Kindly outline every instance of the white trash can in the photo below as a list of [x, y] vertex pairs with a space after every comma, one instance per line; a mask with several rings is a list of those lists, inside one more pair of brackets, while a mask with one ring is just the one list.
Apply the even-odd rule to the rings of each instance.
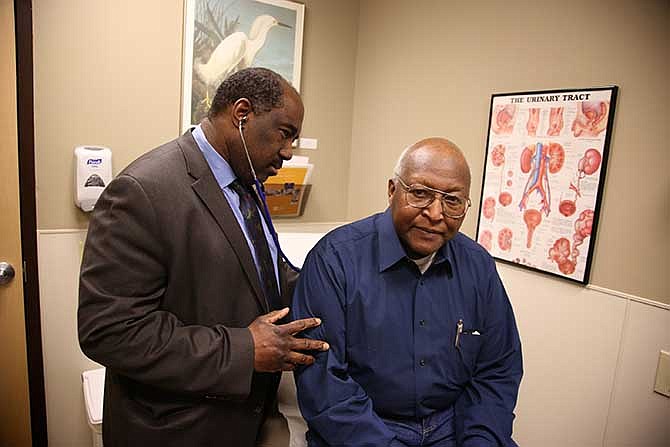
[[88, 422], [90, 428], [92, 433], [93, 447], [103, 447], [102, 434], [103, 397], [104, 397], [105, 368], [100, 368], [82, 372], [82, 378], [84, 399]]

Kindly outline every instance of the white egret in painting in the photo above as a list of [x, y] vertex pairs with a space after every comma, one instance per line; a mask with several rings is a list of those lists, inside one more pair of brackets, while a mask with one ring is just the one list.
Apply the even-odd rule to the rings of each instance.
[[194, 70], [206, 86], [207, 94], [205, 100], [209, 104], [209, 89], [216, 89], [221, 81], [234, 72], [252, 65], [255, 57], [265, 44], [269, 30], [275, 26], [287, 28], [291, 28], [290, 26], [280, 22], [270, 15], [260, 15], [254, 19], [248, 35], [240, 31], [230, 34], [215, 47], [206, 63], [195, 63]]

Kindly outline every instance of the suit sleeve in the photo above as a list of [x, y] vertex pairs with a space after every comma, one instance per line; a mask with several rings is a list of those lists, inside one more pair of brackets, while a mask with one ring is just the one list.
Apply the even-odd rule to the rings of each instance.
[[[172, 313], [162, 309], [161, 304], [169, 279], [168, 255], [169, 245], [161, 240], [160, 226], [167, 223], [157, 221], [151, 201], [139, 182], [130, 176], [122, 174], [109, 184], [97, 202], [90, 224], [82, 261], [79, 290], [78, 327], [80, 346], [88, 357], [131, 379], [169, 391], [199, 395], [210, 395], [226, 399], [245, 399], [250, 391], [253, 368], [253, 343], [248, 328], [228, 328], [218, 324], [210, 327], [198, 325], [186, 325]], [[184, 228], [184, 237], [188, 237], [189, 228]]]
[[304, 333], [307, 337], [327, 341], [330, 346], [330, 351], [315, 353], [315, 363], [310, 366], [296, 370], [295, 376], [299, 406], [310, 430], [310, 445], [321, 446], [402, 446], [376, 413], [370, 398], [360, 385], [349, 375], [346, 350], [346, 320], [345, 316], [346, 302], [345, 294], [347, 278], [334, 255], [323, 254], [327, 245], [323, 240], [308, 256], [300, 276], [293, 299], [293, 315], [295, 319], [313, 317], [322, 318], [321, 325]]
[[522, 376], [522, 360], [521, 345], [512, 308], [504, 288], [493, 266], [485, 289], [487, 305], [484, 327], [482, 333], [483, 343], [478, 355], [475, 370], [472, 378], [455, 404], [455, 420], [459, 446], [468, 447], [491, 447], [498, 446], [513, 447], [517, 445], [512, 439], [513, 413]]

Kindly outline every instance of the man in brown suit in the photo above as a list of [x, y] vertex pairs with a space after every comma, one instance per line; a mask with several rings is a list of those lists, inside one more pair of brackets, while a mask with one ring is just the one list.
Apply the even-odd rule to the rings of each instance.
[[308, 351], [329, 349], [325, 342], [293, 338], [296, 333], [321, 323], [315, 318], [280, 324], [287, 314], [295, 276], [280, 257], [267, 222], [262, 222], [265, 243], [248, 223], [258, 209], [247, 193], [255, 173], [261, 183], [292, 156], [291, 142], [300, 134], [304, 110], [299, 94], [282, 78], [269, 70], [254, 68], [237, 72], [220, 85], [207, 119], [180, 137], [153, 150], [133, 162], [110, 183], [98, 200], [91, 218], [81, 268], [78, 317], [80, 345], [85, 354], [106, 367], [103, 425], [104, 446], [224, 446], [239, 447], [264, 445], [263, 435], [269, 427], [280, 428], [279, 445], [289, 445], [286, 424], [277, 411], [276, 392], [281, 372], [315, 361]]

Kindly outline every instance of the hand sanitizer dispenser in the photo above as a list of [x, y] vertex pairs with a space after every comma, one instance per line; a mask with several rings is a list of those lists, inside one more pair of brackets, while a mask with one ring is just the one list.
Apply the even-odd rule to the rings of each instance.
[[98, 198], [106, 186], [112, 179], [112, 154], [110, 149], [104, 147], [94, 146], [80, 146], [75, 148], [74, 152], [75, 164], [75, 183], [74, 187], [75, 191], [75, 204], [86, 212], [92, 211]]

